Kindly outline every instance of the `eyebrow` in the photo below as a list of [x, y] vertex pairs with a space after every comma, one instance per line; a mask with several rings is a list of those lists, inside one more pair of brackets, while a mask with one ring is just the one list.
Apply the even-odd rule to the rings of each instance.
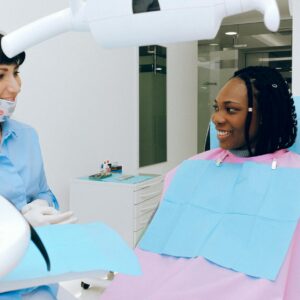
[[[241, 104], [241, 103], [237, 101], [231, 100], [226, 100], [225, 99], [224, 104], [233, 104], [231, 103], [236, 104], [242, 105]], [[215, 98], [214, 102], [217, 103], [217, 101]]]
[[[5, 67], [0, 67], [0, 70], [3, 71], [7, 71], [10, 69]], [[19, 68], [19, 66], [15, 66], [14, 69], [14, 70], [18, 70]]]

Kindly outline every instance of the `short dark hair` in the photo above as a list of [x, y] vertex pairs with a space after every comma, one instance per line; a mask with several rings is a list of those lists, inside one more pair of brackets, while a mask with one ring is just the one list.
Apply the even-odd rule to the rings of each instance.
[[9, 65], [15, 64], [18, 66], [20, 66], [24, 61], [26, 56], [25, 52], [23, 52], [11, 58], [8, 58], [4, 53], [2, 49], [1, 42], [4, 35], [0, 33], [0, 64]]
[[237, 77], [241, 79], [245, 82], [247, 88], [248, 102], [248, 107], [253, 107], [253, 99], [255, 98], [257, 103], [258, 115], [260, 118], [260, 122], [255, 150], [251, 149], [249, 137], [249, 130], [253, 113], [248, 112], [245, 128], [245, 137], [248, 150], [251, 156], [272, 153], [278, 150], [287, 148], [293, 145], [295, 141], [297, 133], [297, 121], [294, 102], [291, 92], [287, 83], [280, 73], [275, 69], [263, 66], [250, 66], [235, 72], [233, 78]]

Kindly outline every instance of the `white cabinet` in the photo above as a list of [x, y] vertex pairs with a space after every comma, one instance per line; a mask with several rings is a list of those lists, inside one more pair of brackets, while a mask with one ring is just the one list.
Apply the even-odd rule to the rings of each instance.
[[78, 218], [80, 223], [84, 223], [98, 221], [105, 223], [117, 231], [131, 247], [135, 246], [154, 212], [160, 200], [163, 187], [163, 177], [158, 175], [151, 175], [151, 178], [138, 183], [126, 183], [126, 180], [119, 182], [94, 181], [83, 178], [73, 179], [71, 183], [70, 194], [70, 208]]

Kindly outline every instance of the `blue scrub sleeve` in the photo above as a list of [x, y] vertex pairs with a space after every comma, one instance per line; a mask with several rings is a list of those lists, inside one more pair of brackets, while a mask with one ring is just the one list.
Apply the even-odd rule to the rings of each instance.
[[49, 206], [53, 206], [55, 209], [59, 209], [59, 205], [57, 200], [55, 196], [49, 188], [46, 192], [42, 192], [38, 194], [36, 199], [43, 199], [47, 201], [48, 201], [49, 205]]
[[54, 207], [59, 210], [59, 206], [58, 202], [56, 198], [50, 189], [47, 183], [47, 181], [44, 168], [43, 159], [40, 147], [39, 139], [37, 134], [34, 130], [35, 140], [36, 138], [36, 144], [38, 148], [40, 165], [39, 168], [39, 181], [38, 185], [39, 187], [39, 191], [30, 202], [35, 200], [38, 199], [43, 199], [47, 201], [48, 201], [49, 205]]

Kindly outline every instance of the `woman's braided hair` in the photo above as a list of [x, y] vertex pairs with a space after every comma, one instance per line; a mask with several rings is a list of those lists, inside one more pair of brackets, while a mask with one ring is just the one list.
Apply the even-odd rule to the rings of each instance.
[[238, 77], [244, 81], [247, 89], [248, 101], [248, 109], [253, 107], [253, 101], [256, 100], [258, 113], [260, 121], [257, 140], [254, 152], [250, 145], [249, 132], [252, 117], [251, 108], [248, 113], [245, 126], [245, 139], [250, 156], [260, 155], [274, 152], [278, 150], [287, 148], [293, 145], [295, 141], [297, 133], [297, 122], [294, 102], [288, 84], [279, 72], [273, 68], [261, 66], [252, 66], [240, 70], [234, 73], [234, 77]]

